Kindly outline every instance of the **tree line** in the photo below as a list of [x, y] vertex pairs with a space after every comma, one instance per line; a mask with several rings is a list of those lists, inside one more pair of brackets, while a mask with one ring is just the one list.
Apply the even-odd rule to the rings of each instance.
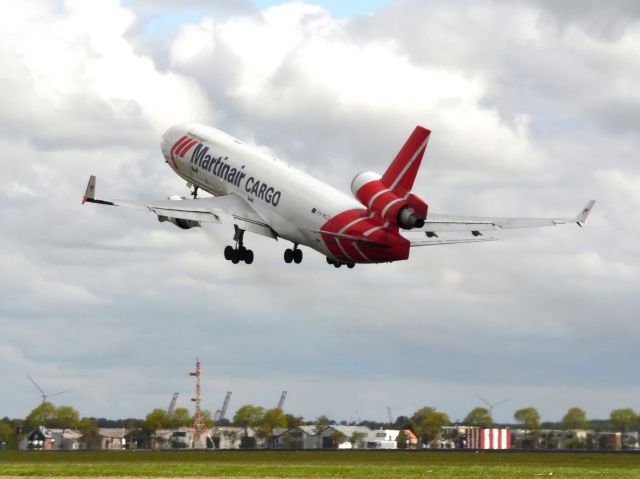
[[[158, 430], [189, 427], [194, 419], [186, 408], [177, 408], [170, 413], [160, 408], [152, 409], [143, 420], [134, 418], [112, 421], [80, 416], [79, 412], [71, 406], [56, 406], [46, 400], [31, 411], [24, 419], [0, 419], [0, 448], [16, 448], [18, 442], [37, 426], [67, 430], [72, 429], [80, 431], [89, 444], [98, 440], [99, 427], [118, 425], [134, 432], [134, 440], [138, 442], [138, 447], [145, 447], [152, 440]], [[250, 404], [239, 407], [231, 421], [223, 420], [217, 426], [231, 425], [242, 428], [241, 444], [245, 447], [255, 446], [255, 438], [249, 436], [249, 429], [253, 430], [256, 437], [264, 440], [269, 447], [276, 429], [297, 427], [303, 425], [313, 425], [317, 434], [338, 423], [323, 415], [309, 422], [301, 416], [286, 413], [280, 408], [267, 409]], [[348, 422], [342, 420], [339, 424], [367, 426], [373, 429], [386, 428], [412, 431], [423, 444], [432, 444], [441, 438], [443, 427], [453, 425], [449, 415], [432, 407], [422, 407], [409, 416], [400, 416], [392, 423], [370, 421]], [[555, 427], [567, 430], [576, 429], [608, 429], [614, 431], [627, 431], [640, 426], [640, 416], [631, 408], [614, 409], [610, 414], [608, 421], [589, 421], [586, 411], [578, 407], [569, 408], [559, 423], [552, 423]], [[551, 423], [542, 423], [539, 412], [533, 406], [516, 410], [513, 416], [517, 426], [527, 431], [531, 443], [535, 442], [543, 426], [549, 427]], [[457, 424], [486, 428], [496, 426], [489, 410], [483, 407], [475, 407]], [[203, 409], [202, 413], [205, 424], [211, 429], [215, 426], [211, 412]], [[350, 439], [357, 442], [361, 438], [341, 438], [336, 430], [335, 443]], [[405, 445], [407, 437], [402, 431], [397, 443]]]

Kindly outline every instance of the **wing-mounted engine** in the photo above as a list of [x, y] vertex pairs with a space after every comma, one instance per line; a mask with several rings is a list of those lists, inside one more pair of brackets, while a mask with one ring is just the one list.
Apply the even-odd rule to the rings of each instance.
[[398, 186], [393, 189], [383, 183], [383, 176], [373, 172], [363, 172], [354, 177], [351, 184], [351, 190], [355, 197], [369, 210], [390, 224], [404, 229], [423, 228], [427, 214], [428, 206], [422, 199]]
[[[162, 215], [158, 214], [158, 221], [163, 222], [170, 222], [180, 228], [185, 230], [190, 229], [196, 227], [201, 227], [201, 223], [198, 221], [188, 219], [178, 218]], [[182, 201], [186, 199], [185, 197], [181, 196], [171, 196], [167, 198], [172, 201]]]

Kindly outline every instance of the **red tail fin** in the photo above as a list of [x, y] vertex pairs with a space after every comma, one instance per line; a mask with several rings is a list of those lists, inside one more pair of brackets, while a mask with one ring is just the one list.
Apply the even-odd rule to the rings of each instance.
[[428, 142], [431, 131], [420, 126], [417, 126], [397, 155], [382, 177], [381, 182], [388, 188], [394, 191], [410, 192], [412, 188]]

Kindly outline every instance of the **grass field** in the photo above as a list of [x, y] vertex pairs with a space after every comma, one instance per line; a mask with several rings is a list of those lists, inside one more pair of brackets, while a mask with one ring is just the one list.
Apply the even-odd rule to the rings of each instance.
[[399, 451], [200, 451], [44, 452], [0, 452], [0, 477], [168, 477], [301, 478], [497, 478], [532, 478], [548, 476], [564, 478], [640, 478], [640, 454], [627, 454], [484, 452], [480, 453], [424, 451], [411, 452]]

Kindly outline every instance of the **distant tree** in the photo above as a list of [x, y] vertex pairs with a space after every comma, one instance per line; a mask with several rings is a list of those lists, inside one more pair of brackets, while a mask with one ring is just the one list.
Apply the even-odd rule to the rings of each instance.
[[95, 449], [99, 448], [99, 436], [98, 432], [99, 428], [96, 421], [93, 418], [84, 417], [80, 419], [77, 425], [77, 429], [82, 433], [84, 442], [89, 449]]
[[55, 417], [56, 407], [51, 402], [45, 401], [31, 411], [25, 419], [25, 428], [30, 429], [40, 426], [49, 427]]
[[427, 416], [437, 411], [432, 407], [423, 407], [414, 412], [410, 419], [411, 427], [412, 431], [418, 435], [419, 435], [419, 431], [422, 423]]
[[621, 409], [616, 409], [610, 412], [610, 421], [611, 425], [614, 430], [621, 430], [626, 432], [628, 428], [637, 423], [639, 418], [635, 411], [629, 408], [625, 408]]
[[252, 405], [245, 405], [239, 408], [234, 415], [233, 422], [244, 429], [245, 436], [248, 436], [248, 428], [255, 428], [261, 420], [265, 413], [264, 408]]
[[187, 408], [179, 407], [174, 410], [167, 418], [169, 428], [176, 429], [182, 427], [186, 427], [192, 424], [192, 420], [190, 414]]
[[0, 449], [4, 447], [4, 448], [8, 448], [13, 439], [14, 439], [15, 433], [14, 429], [9, 421], [3, 419], [0, 423]]
[[440, 436], [442, 428], [450, 424], [450, 420], [447, 414], [438, 411], [432, 407], [423, 407], [416, 411], [411, 418], [411, 425], [414, 432], [424, 444], [431, 444]]
[[155, 436], [156, 431], [168, 427], [169, 420], [166, 410], [160, 408], [156, 408], [151, 411], [146, 417], [144, 423], [144, 429], [152, 435]]
[[332, 447], [337, 449], [339, 445], [346, 441], [347, 437], [346, 436], [342, 431], [336, 430], [331, 433], [330, 437], [332, 442]]
[[285, 414], [286, 423], [286, 427], [290, 429], [299, 427], [304, 424], [304, 418], [301, 416], [296, 416], [292, 414]]
[[470, 411], [464, 419], [464, 424], [468, 426], [472, 426], [485, 428], [493, 426], [493, 420], [488, 409], [483, 407], [475, 407]]
[[586, 429], [589, 424], [587, 418], [586, 412], [582, 409], [577, 407], [571, 407], [567, 412], [562, 419], [562, 425], [565, 430], [574, 429]]
[[450, 419], [446, 413], [436, 411], [426, 417], [422, 424], [422, 434], [425, 444], [430, 444], [439, 438], [443, 427], [450, 425]]
[[231, 426], [231, 421], [227, 418], [221, 418], [216, 421], [216, 426], [221, 427]]
[[525, 429], [534, 430], [540, 429], [540, 416], [538, 412], [534, 407], [528, 407], [517, 410], [514, 414], [514, 419], [521, 423]]
[[409, 437], [405, 430], [400, 430], [400, 431], [397, 437], [396, 436], [396, 441], [398, 449], [405, 449], [408, 447]]
[[273, 447], [273, 436], [275, 428], [284, 428], [287, 423], [286, 418], [281, 408], [273, 408], [264, 412], [264, 413], [257, 426], [258, 435], [266, 440], [267, 447]]
[[[115, 427], [123, 427], [129, 431], [128, 438], [128, 448], [131, 449], [148, 448], [149, 446], [150, 432], [146, 429], [145, 424], [146, 421], [142, 419], [128, 418], [129, 419], [122, 420], [120, 425]], [[99, 421], [98, 424], [100, 426]]]
[[316, 434], [321, 434], [334, 423], [334, 422], [327, 417], [328, 416], [322, 415], [316, 419], [315, 426], [315, 430]]
[[67, 429], [71, 429], [76, 428], [79, 421], [80, 420], [78, 411], [74, 408], [70, 406], [63, 406], [56, 407], [54, 414], [53, 422], [57, 425], [62, 429], [62, 438], [60, 446], [62, 450], [64, 447], [64, 434]]
[[524, 440], [523, 447], [536, 448], [538, 445], [540, 434], [540, 416], [537, 410], [532, 407], [528, 407], [517, 410], [514, 414], [515, 419], [522, 424], [523, 428], [527, 430]]
[[409, 429], [411, 425], [411, 421], [409, 417], [407, 416], [402, 415], [397, 417], [395, 421], [392, 425], [392, 429], [398, 429], [402, 430], [405, 429]]
[[368, 436], [364, 433], [359, 431], [354, 431], [350, 437], [349, 440], [351, 443], [353, 448], [359, 448], [359, 444]]
[[[213, 418], [211, 411], [204, 409], [202, 410], [201, 411], [201, 416], [207, 428], [209, 429], [213, 428], [215, 424]], [[192, 423], [192, 419], [191, 419], [187, 425], [191, 424]]]
[[70, 406], [63, 406], [56, 407], [54, 414], [53, 422], [59, 427], [63, 429], [63, 430], [76, 428], [79, 421], [80, 420], [78, 411], [74, 408]]

